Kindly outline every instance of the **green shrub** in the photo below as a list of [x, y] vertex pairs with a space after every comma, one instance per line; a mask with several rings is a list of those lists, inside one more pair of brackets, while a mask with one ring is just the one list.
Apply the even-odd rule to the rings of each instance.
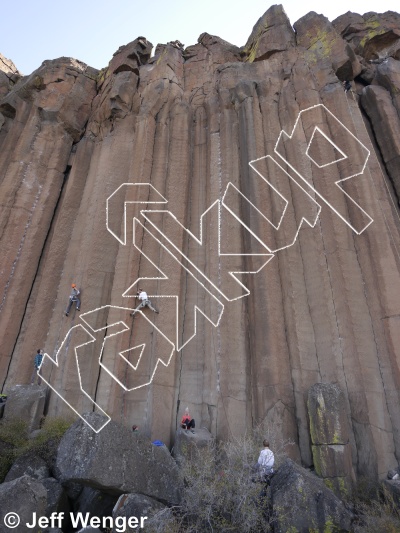
[[[367, 484], [367, 491], [358, 490], [355, 494], [354, 505], [355, 513], [357, 517], [354, 528], [354, 533], [400, 533], [400, 510], [393, 498], [392, 494], [382, 485]], [[361, 488], [365, 485], [365, 481], [361, 481]]]
[[69, 419], [59, 418], [45, 418], [40, 432], [35, 438], [29, 439], [27, 423], [21, 420], [0, 420], [0, 484], [4, 479], [15, 460], [19, 457], [25, 454], [37, 455], [46, 461], [50, 469], [53, 469], [55, 461], [57, 449], [60, 441], [63, 435], [73, 421]]
[[0, 418], [0, 484], [4, 479], [16, 458], [20, 455], [19, 451], [26, 446], [28, 440], [27, 423], [21, 420], [17, 420], [7, 421]]
[[45, 460], [50, 470], [54, 469], [58, 447], [62, 437], [66, 431], [71, 425], [74, 422], [70, 419], [58, 418], [46, 418], [42, 426], [40, 433], [34, 438], [29, 440], [25, 449], [25, 453], [31, 453], [40, 457]]
[[27, 423], [22, 420], [10, 420], [0, 419], [0, 440], [1, 440], [16, 447], [21, 447], [27, 444], [28, 438], [28, 431]]
[[261, 533], [271, 531], [269, 497], [269, 493], [264, 484], [255, 481], [253, 466], [257, 462], [263, 439], [268, 438], [275, 455], [275, 465], [278, 466], [285, 456], [285, 448], [290, 442], [279, 442], [274, 432], [264, 425], [255, 429], [252, 433], [223, 443], [212, 442], [208, 446], [196, 449], [194, 453], [184, 453], [179, 463], [185, 479], [181, 505], [161, 511], [155, 517], [150, 517], [146, 527], [149, 533], [193, 533], [201, 531], [212, 531], [220, 533]]
[[39, 434], [28, 442], [27, 448], [31, 450], [39, 450], [49, 442], [55, 440], [60, 441], [62, 437], [66, 431], [71, 425], [73, 421], [69, 419], [59, 418], [46, 418]]

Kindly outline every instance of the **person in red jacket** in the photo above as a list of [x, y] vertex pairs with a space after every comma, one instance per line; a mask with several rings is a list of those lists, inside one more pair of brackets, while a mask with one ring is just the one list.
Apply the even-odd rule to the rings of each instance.
[[194, 429], [195, 427], [195, 420], [190, 416], [189, 409], [190, 408], [186, 407], [184, 415], [182, 417], [181, 424], [181, 428], [185, 429], [186, 430], [191, 430], [192, 433], [195, 433]]

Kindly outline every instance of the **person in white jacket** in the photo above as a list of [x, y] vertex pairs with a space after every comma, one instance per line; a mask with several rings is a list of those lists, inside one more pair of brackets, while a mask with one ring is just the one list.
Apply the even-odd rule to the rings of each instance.
[[265, 477], [263, 478], [270, 476], [274, 472], [273, 468], [274, 464], [274, 454], [269, 447], [269, 442], [266, 438], [263, 442], [264, 447], [261, 451], [258, 460], [258, 464], [259, 472], [260, 476]]
[[135, 310], [130, 313], [132, 317], [139, 310], [147, 306], [148, 307], [154, 312], [158, 314], [159, 312], [152, 304], [150, 300], [149, 301], [148, 296], [146, 292], [140, 288], [139, 287], [136, 298], [137, 297], [138, 299], [139, 297], [140, 303]]

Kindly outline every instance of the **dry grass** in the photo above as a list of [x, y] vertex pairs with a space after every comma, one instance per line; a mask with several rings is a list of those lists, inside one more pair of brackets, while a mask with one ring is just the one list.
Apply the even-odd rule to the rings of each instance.
[[1, 448], [0, 459], [0, 483], [2, 482], [15, 460], [19, 457], [25, 454], [37, 455], [46, 461], [51, 470], [54, 465], [55, 457], [58, 445], [64, 433], [72, 423], [72, 420], [61, 418], [46, 418], [43, 423], [40, 434], [33, 439], [29, 439], [27, 428], [27, 424], [21, 420], [0, 420], [0, 444]]

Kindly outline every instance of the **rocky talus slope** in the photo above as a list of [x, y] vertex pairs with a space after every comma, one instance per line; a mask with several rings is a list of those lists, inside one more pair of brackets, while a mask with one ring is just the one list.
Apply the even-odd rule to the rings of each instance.
[[[57, 364], [45, 357], [42, 374], [49, 384], [45, 413], [63, 417], [92, 410], [94, 403], [115, 421], [138, 426], [169, 445], [185, 406], [189, 406], [196, 423], [221, 438], [239, 434], [260, 421], [269, 421], [283, 437], [293, 439], [292, 457], [309, 467], [313, 462], [307, 403], [309, 387], [318, 382], [335, 382], [342, 391], [354, 474], [378, 476], [397, 465], [400, 454], [400, 231], [400, 14], [345, 14], [332, 22], [313, 11], [291, 26], [282, 6], [272, 6], [256, 25], [242, 49], [204, 32], [195, 45], [184, 48], [178, 41], [155, 47], [142, 36], [119, 49], [102, 72], [71, 58], [47, 60], [29, 76], [22, 76], [11, 62], [0, 56], [0, 380], [3, 393], [16, 384], [30, 384], [35, 350], [41, 347]], [[155, 315], [148, 309], [131, 319], [138, 278], [160, 313]], [[81, 289], [82, 309], [64, 316], [72, 282]], [[239, 277], [250, 294], [228, 273], [260, 271]], [[343, 91], [343, 81], [351, 81], [351, 91]], [[339, 443], [320, 441], [325, 447]]]

